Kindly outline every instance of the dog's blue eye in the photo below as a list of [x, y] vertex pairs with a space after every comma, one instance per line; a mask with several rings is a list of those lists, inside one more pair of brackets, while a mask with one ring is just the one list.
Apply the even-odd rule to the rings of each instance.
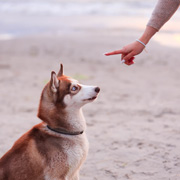
[[73, 86], [71, 90], [73, 91], [77, 91], [75, 90], [79, 89], [75, 86]]

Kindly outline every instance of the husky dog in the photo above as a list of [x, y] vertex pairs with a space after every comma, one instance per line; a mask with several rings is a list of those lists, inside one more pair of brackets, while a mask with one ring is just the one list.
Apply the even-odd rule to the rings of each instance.
[[80, 84], [75, 80], [67, 76], [63, 75], [63, 66], [61, 63], [59, 73], [52, 72], [50, 81], [44, 88], [42, 92], [39, 105], [38, 116], [42, 121], [42, 123], [38, 124], [17, 140], [13, 146], [0, 160], [0, 180], [79, 180], [79, 171], [81, 166], [85, 160], [88, 152], [88, 143], [85, 132], [86, 128], [86, 123], [82, 111], [82, 106], [96, 99], [101, 88], [94, 86], [88, 86]]

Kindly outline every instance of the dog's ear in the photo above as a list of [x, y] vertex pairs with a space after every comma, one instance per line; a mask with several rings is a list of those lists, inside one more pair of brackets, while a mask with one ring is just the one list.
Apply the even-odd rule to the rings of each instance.
[[59, 81], [57, 77], [55, 72], [53, 71], [52, 70], [51, 74], [50, 87], [52, 92], [55, 93], [56, 93], [59, 87], [60, 82]]
[[63, 64], [60, 64], [60, 69], [58, 73], [57, 77], [61, 77], [63, 74]]

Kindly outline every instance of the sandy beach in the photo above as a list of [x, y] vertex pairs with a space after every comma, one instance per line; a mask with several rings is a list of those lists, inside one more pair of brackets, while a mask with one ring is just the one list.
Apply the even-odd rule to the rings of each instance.
[[[142, 24], [135, 26], [136, 22], [135, 20], [126, 27], [124, 22], [129, 19], [122, 19], [121, 23], [117, 24], [112, 22], [112, 17], [109, 18], [108, 25], [104, 26], [105, 22], [102, 17], [94, 17], [93, 24], [97, 23], [98, 27], [93, 25], [93, 29], [86, 21], [89, 17], [79, 19], [79, 24], [84, 23], [84, 26], [80, 26], [76, 23], [73, 24], [73, 31], [61, 31], [58, 33], [46, 33], [3, 40], [0, 41], [0, 119], [1, 126], [0, 137], [0, 157], [13, 145], [15, 140], [40, 121], [36, 116], [40, 95], [43, 87], [50, 80], [50, 72], [53, 70], [57, 72], [59, 68], [59, 64], [63, 62], [65, 74], [79, 80], [81, 83], [89, 85], [97, 85], [101, 88], [101, 92], [97, 100], [83, 108], [85, 117], [87, 122], [87, 133], [90, 145], [89, 154], [87, 159], [80, 172], [80, 179], [85, 180], [180, 180], [180, 174], [180, 83], [179, 79], [180, 75], [180, 63], [179, 59], [180, 55], [179, 46], [173, 47], [166, 44], [159, 44], [160, 40], [155, 38], [149, 44], [147, 48], [148, 53], [144, 52], [136, 58], [134, 66], [127, 66], [120, 63], [120, 56], [105, 57], [103, 53], [120, 48], [126, 44], [131, 42], [140, 35], [147, 19], [141, 18]], [[174, 19], [157, 36], [160, 37], [167, 33], [172, 37], [173, 36], [172, 25], [178, 25]], [[72, 17], [71, 22], [77, 22], [76, 17], [73, 21]], [[177, 29], [173, 30], [176, 34]], [[174, 44], [171, 38], [171, 44]]]

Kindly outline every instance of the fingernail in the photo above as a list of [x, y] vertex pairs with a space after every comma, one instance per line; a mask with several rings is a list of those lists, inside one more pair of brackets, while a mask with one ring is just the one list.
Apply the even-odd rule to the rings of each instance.
[[121, 63], [125, 63], [125, 62], [124, 58], [121, 62]]
[[107, 52], [102, 55], [108, 55], [108, 52]]

